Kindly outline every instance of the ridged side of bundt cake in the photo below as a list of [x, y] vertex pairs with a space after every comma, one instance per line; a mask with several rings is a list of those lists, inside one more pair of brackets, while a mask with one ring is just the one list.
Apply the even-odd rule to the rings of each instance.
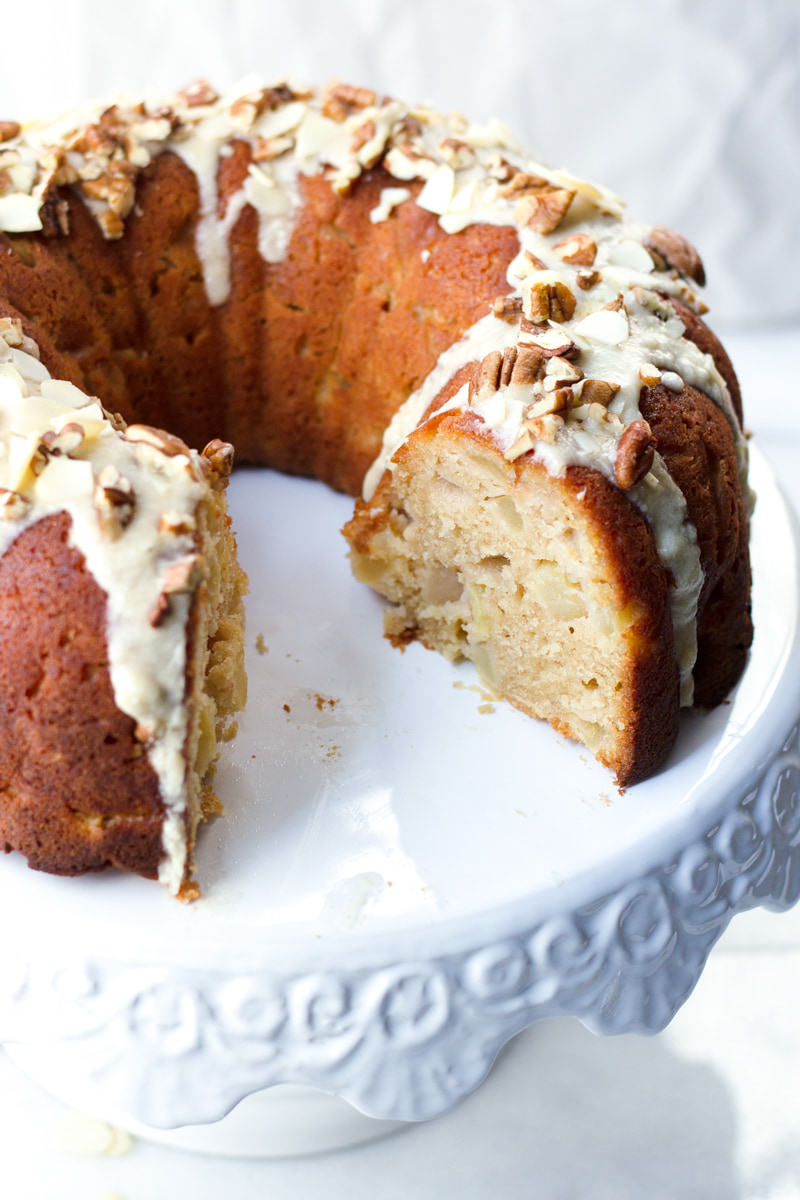
[[[258, 214], [246, 207], [231, 231], [231, 285], [226, 301], [214, 306], [209, 301], [196, 248], [198, 191], [195, 177], [177, 155], [167, 153], [155, 159], [138, 183], [138, 208], [129, 216], [124, 239], [109, 242], [84, 206], [72, 199], [69, 236], [0, 235], [0, 312], [22, 318], [26, 332], [34, 333], [53, 372], [103, 399], [105, 407], [129, 420], [167, 428], [197, 447], [218, 436], [236, 445], [237, 461], [264, 464], [283, 471], [312, 476], [356, 496], [393, 413], [428, 376], [442, 351], [458, 339], [508, 286], [504, 273], [518, 246], [515, 230], [507, 226], [472, 226], [453, 236], [442, 231], [433, 214], [412, 204], [399, 209], [393, 220], [374, 224], [369, 219], [391, 179], [382, 169], [366, 172], [347, 197], [337, 195], [321, 176], [302, 180], [303, 203], [283, 261], [267, 264], [258, 253]], [[240, 142], [221, 175], [221, 205], [229, 188], [233, 194], [250, 156]]]

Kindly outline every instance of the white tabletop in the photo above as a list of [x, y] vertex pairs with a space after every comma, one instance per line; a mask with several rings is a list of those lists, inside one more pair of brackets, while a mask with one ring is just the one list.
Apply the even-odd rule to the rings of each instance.
[[[253, 1161], [194, 1156], [136, 1139], [124, 1157], [78, 1156], [59, 1148], [58, 1133], [65, 1109], [26, 1080], [0, 1053], [0, 1194], [12, 1200], [157, 1200], [178, 1194], [208, 1200], [223, 1192], [233, 1197], [364, 1199], [432, 1198], [543, 1200], [800, 1200], [800, 1106], [795, 1071], [800, 1072], [800, 908], [782, 916], [760, 911], [736, 918], [714, 951], [695, 992], [667, 1030], [655, 1038], [598, 1038], [570, 1019], [535, 1025], [508, 1047], [486, 1083], [449, 1115], [366, 1146], [316, 1158]], [[726, 340], [742, 380], [749, 423], [800, 510], [800, 408], [791, 381], [800, 346], [800, 327], [764, 334], [729, 333]]]

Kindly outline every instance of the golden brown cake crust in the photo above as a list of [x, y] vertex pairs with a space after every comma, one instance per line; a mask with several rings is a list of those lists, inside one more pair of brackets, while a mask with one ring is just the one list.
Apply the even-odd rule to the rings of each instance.
[[661, 385], [641, 391], [640, 407], [655, 436], [657, 447], [686, 500], [689, 518], [696, 531], [704, 580], [698, 606], [698, 656], [694, 671], [696, 705], [709, 708], [719, 703], [741, 676], [752, 639], [750, 603], [749, 525], [739, 486], [736, 457], [730, 427], [723, 413], [706, 395], [687, 385], [678, 395]]
[[32, 867], [60, 874], [77, 874], [114, 865], [154, 878], [163, 853], [161, 828], [164, 813], [157, 778], [134, 734], [134, 722], [116, 707], [109, 677], [105, 633], [106, 597], [85, 567], [81, 555], [69, 545], [69, 517], [59, 513], [21, 533], [0, 562], [0, 844], [23, 851]]

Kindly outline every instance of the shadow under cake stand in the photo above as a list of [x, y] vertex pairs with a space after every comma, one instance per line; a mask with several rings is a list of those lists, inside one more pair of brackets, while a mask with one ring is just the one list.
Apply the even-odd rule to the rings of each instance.
[[225, 748], [216, 784], [227, 814], [202, 833], [197, 858], [204, 899], [184, 907], [155, 885], [116, 873], [65, 880], [31, 872], [18, 854], [0, 860], [0, 902], [7, 915], [0, 978], [0, 1038], [21, 1068], [66, 1102], [173, 1145], [245, 1156], [296, 1153], [344, 1146], [449, 1110], [483, 1080], [503, 1043], [542, 1017], [573, 1014], [598, 1033], [662, 1030], [692, 991], [712, 947], [734, 914], [757, 905], [785, 909], [800, 895], [800, 570], [795, 523], [762, 457], [754, 450], [752, 479], [759, 498], [753, 524], [755, 643], [745, 675], [730, 700], [708, 714], [687, 714], [675, 752], [658, 776], [623, 793], [581, 747], [482, 693], [470, 664], [454, 667], [416, 645], [400, 655], [381, 636], [381, 602], [351, 578], [339, 529], [351, 504], [317, 484], [261, 472], [239, 472], [232, 482], [232, 510], [251, 584], [248, 611], [249, 706], [235, 741]]

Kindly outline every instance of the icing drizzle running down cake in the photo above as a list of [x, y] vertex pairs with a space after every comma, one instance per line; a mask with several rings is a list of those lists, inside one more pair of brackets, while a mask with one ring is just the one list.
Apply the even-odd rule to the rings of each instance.
[[[612, 193], [531, 159], [499, 121], [482, 126], [337, 83], [321, 94], [249, 80], [223, 97], [201, 82], [172, 97], [95, 105], [48, 123], [0, 125], [0, 568], [8, 577], [0, 608], [9, 748], [0, 760], [0, 837], [45, 869], [75, 873], [117, 862], [190, 892], [192, 845], [219, 734], [243, 702], [241, 593], [221, 495], [234, 444], [240, 459], [310, 475], [362, 497], [346, 530], [356, 573], [387, 596], [386, 632], [401, 644], [417, 637], [451, 657], [468, 656], [501, 695], [587, 744], [627, 785], [659, 767], [675, 740], [679, 705], [717, 703], [739, 677], [750, 640], [746, 456], [737, 383], [723, 350], [701, 321], [703, 268], [693, 247], [671, 230], [632, 223]], [[114, 804], [101, 797], [103, 751], [95, 746], [96, 780], [81, 797], [54, 793], [52, 764], [70, 752], [65, 704], [36, 776], [19, 786], [19, 763], [45, 719], [28, 675], [46, 676], [52, 648], [74, 643], [69, 588], [77, 577], [102, 598], [96, 673], [107, 680], [107, 705], [126, 719]], [[19, 613], [42, 600], [56, 564], [69, 583], [59, 608], [26, 634]], [[50, 545], [41, 574], [29, 581], [16, 561], [36, 543]], [[148, 847], [125, 857], [138, 820]], [[61, 852], [47, 828], [60, 828]]]

